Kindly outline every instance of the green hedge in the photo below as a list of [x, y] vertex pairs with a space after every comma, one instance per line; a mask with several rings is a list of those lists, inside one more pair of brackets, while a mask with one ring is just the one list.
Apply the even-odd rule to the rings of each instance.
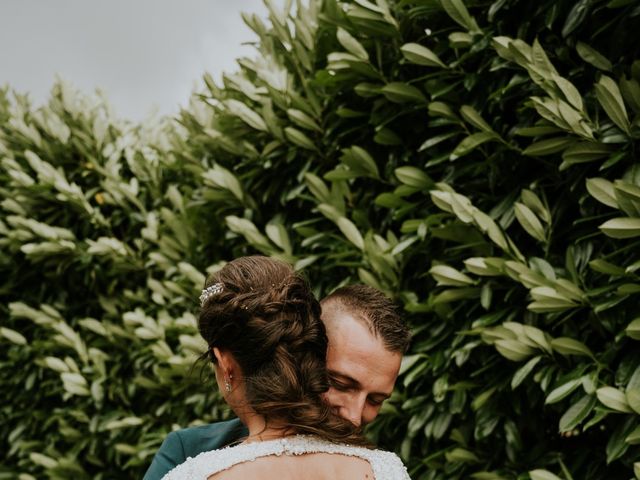
[[343, 282], [365, 282], [387, 291], [403, 305], [416, 337], [405, 360], [397, 391], [369, 432], [381, 446], [399, 451], [416, 479], [580, 479], [631, 478], [640, 452], [640, 319], [637, 307], [640, 290], [640, 164], [637, 159], [640, 135], [640, 9], [634, 1], [529, 2], [522, 0], [463, 3], [459, 0], [325, 1], [280, 9], [270, 6], [269, 24], [250, 14], [244, 20], [259, 36], [257, 59], [239, 59], [240, 70], [217, 85], [209, 78], [177, 119], [139, 126], [112, 119], [102, 101], [83, 97], [64, 84], [56, 85], [49, 105], [35, 111], [24, 98], [0, 94], [1, 143], [0, 284], [2, 323], [0, 445], [6, 452], [0, 478], [87, 478], [140, 477], [167, 431], [194, 422], [212, 422], [229, 414], [191, 363], [202, 348], [194, 326], [195, 301], [206, 271], [237, 255], [260, 252], [286, 259], [305, 271], [321, 296]]

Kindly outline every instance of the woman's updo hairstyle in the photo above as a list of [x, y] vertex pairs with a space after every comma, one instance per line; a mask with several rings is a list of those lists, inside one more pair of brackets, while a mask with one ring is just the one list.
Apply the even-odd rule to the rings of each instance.
[[335, 415], [320, 397], [329, 387], [326, 365], [327, 337], [320, 315], [320, 306], [303, 277], [298, 274], [287, 263], [263, 256], [249, 256], [232, 260], [207, 280], [205, 287], [217, 286], [203, 301], [199, 319], [199, 330], [209, 347], [210, 358], [215, 361], [212, 351], [214, 347], [230, 352], [242, 370], [248, 404], [256, 413], [265, 417], [266, 421], [285, 425], [298, 433], [317, 434], [329, 440], [363, 444], [358, 429], [348, 421]]

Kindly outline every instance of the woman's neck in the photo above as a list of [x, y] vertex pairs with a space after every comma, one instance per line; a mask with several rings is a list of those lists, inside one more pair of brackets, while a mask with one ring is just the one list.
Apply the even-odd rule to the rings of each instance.
[[272, 422], [267, 423], [265, 418], [260, 415], [255, 414], [244, 417], [243, 422], [249, 430], [249, 434], [243, 443], [248, 443], [282, 438], [291, 435], [295, 433], [292, 429], [280, 424]]

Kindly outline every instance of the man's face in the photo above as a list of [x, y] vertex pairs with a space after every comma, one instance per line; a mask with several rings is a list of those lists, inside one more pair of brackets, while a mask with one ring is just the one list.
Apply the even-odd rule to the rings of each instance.
[[327, 367], [330, 379], [330, 388], [324, 395], [326, 401], [336, 409], [336, 413], [357, 425], [370, 423], [377, 415], [384, 400], [391, 395], [400, 367], [402, 353], [392, 352], [386, 349], [381, 339], [375, 337], [364, 323], [340, 309], [329, 308], [321, 314], [326, 327], [329, 344], [327, 354]]

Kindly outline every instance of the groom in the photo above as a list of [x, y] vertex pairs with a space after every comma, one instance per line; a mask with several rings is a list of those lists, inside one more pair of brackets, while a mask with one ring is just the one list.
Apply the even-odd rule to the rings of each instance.
[[[330, 388], [325, 394], [325, 400], [335, 408], [335, 412], [357, 425], [370, 423], [377, 415], [383, 402], [391, 395], [400, 367], [401, 360], [408, 347], [410, 338], [409, 330], [398, 314], [394, 304], [379, 290], [363, 285], [354, 285], [339, 288], [321, 301], [322, 311], [321, 317], [326, 327], [328, 340], [327, 365], [330, 381]], [[202, 452], [223, 447], [246, 436], [247, 431], [237, 418], [229, 421], [188, 428], [172, 432], [167, 437], [156, 454], [143, 480], [160, 480], [169, 470]]]

